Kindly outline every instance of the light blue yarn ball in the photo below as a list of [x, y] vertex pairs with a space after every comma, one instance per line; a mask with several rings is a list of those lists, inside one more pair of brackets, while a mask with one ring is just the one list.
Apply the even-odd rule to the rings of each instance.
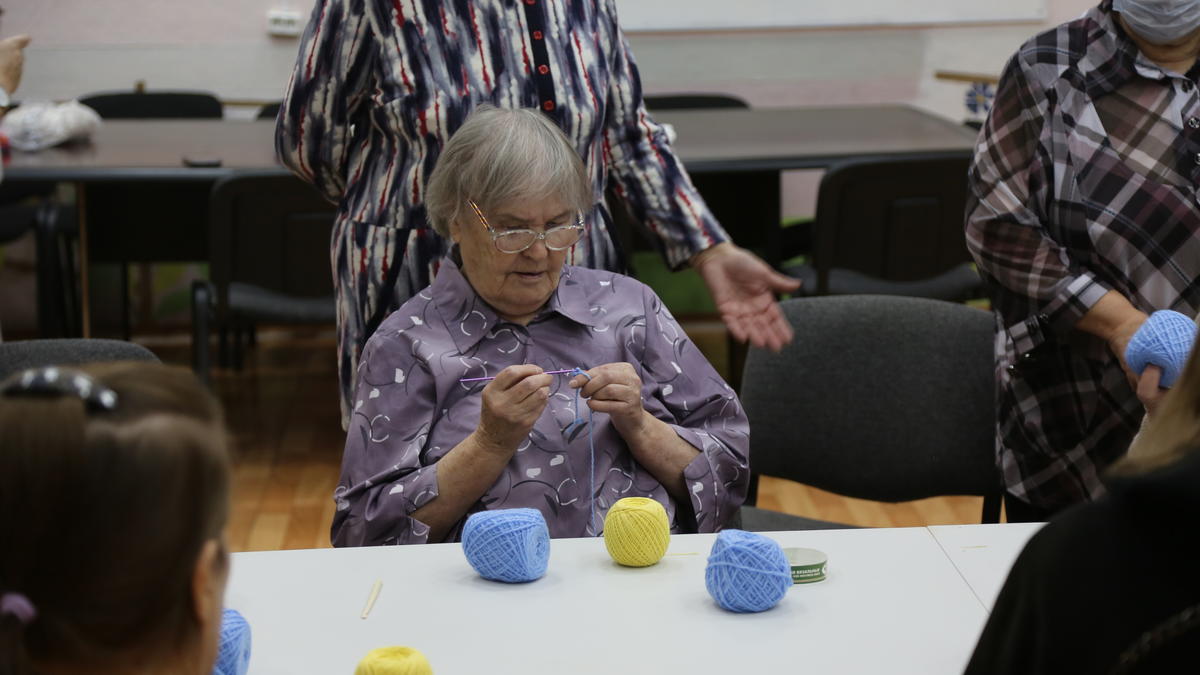
[[248, 670], [251, 652], [251, 632], [249, 624], [243, 616], [236, 610], [226, 608], [224, 612], [221, 629], [218, 654], [213, 671], [213, 675], [245, 675]]
[[540, 511], [530, 508], [476, 512], [467, 519], [462, 534], [463, 549], [469, 563], [484, 578], [509, 583], [529, 582], [538, 579], [545, 573], [548, 564], [550, 541], [547, 524]]
[[1152, 313], [1131, 339], [1126, 351], [1125, 359], [1131, 369], [1140, 376], [1147, 365], [1153, 364], [1162, 368], [1160, 387], [1171, 387], [1182, 372], [1196, 338], [1197, 326], [1192, 318], [1173, 310], [1162, 310]]
[[707, 591], [722, 608], [735, 612], [760, 612], [772, 608], [782, 599], [793, 584], [790, 565], [781, 547], [773, 540], [759, 534], [738, 530], [724, 530], [718, 535], [708, 558], [705, 577]]

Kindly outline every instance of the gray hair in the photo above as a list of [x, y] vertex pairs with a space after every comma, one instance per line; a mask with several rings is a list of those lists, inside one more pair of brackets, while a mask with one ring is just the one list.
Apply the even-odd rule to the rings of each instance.
[[489, 105], [480, 105], [451, 137], [444, 147], [426, 188], [425, 203], [429, 222], [440, 236], [449, 237], [450, 223], [470, 212], [466, 200], [472, 200], [485, 212], [517, 200], [560, 199], [570, 208], [586, 213], [593, 207], [592, 184], [582, 160], [562, 130], [551, 120], [536, 109], [502, 109]]

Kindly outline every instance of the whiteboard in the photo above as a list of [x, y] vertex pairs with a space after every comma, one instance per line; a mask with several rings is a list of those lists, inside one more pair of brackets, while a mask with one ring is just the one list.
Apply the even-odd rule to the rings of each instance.
[[616, 0], [621, 24], [625, 31], [715, 30], [880, 25], [900, 25], [958, 23], [1039, 22], [1047, 18], [1046, 0]]

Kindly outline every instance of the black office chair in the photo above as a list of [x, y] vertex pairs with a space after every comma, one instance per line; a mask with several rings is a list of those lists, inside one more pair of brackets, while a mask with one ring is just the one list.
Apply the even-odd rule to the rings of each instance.
[[262, 106], [256, 116], [260, 120], [272, 120], [278, 118], [278, 113], [281, 107], [281, 102], [274, 102]]
[[780, 304], [797, 336], [778, 354], [751, 348], [746, 364], [740, 397], [751, 424], [750, 462], [754, 475], [751, 495], [741, 513], [743, 529], [758, 531], [847, 527], [755, 508], [758, 474], [788, 479], [846, 496], [878, 501], [897, 502], [946, 495], [984, 495], [982, 522], [998, 523], [1002, 491], [1001, 478], [995, 461], [994, 426], [993, 323], [991, 313], [963, 305], [921, 298], [854, 295], [791, 299]]
[[312, 186], [289, 174], [246, 172], [224, 177], [213, 186], [210, 202], [210, 282], [198, 281], [193, 284], [193, 367], [203, 381], [210, 381], [209, 337], [214, 326], [219, 331], [221, 365], [229, 362], [227, 334], [232, 336], [232, 364], [236, 369], [242, 366], [243, 336], [251, 336], [255, 322], [310, 324], [334, 323], [335, 308], [329, 259], [330, 241], [335, 209]]
[[[156, 230], [161, 227], [161, 218], [148, 214], [172, 212], [176, 203], [192, 203], [207, 196], [209, 187], [203, 184], [157, 185], [148, 188], [144, 185], [110, 183], [88, 192], [87, 209], [88, 225], [99, 234], [119, 220], [120, 227], [128, 231]], [[79, 98], [80, 102], [94, 109], [103, 119], [223, 119], [223, 105], [213, 93], [199, 91], [116, 91], [90, 94]], [[130, 309], [128, 305], [129, 289], [128, 259], [123, 251], [104, 247], [104, 236], [94, 236], [91, 244], [93, 262], [116, 263], [120, 268], [120, 277], [122, 336], [128, 339], [132, 332]], [[176, 212], [173, 216], [176, 227], [198, 226], [203, 222], [202, 214]], [[131, 201], [150, 205], [137, 211], [145, 216], [133, 216], [123, 207]]]
[[219, 118], [223, 117], [223, 108], [219, 99], [211, 93], [195, 91], [129, 91], [125, 92], [102, 92], [86, 95], [80, 98], [80, 102], [95, 110], [103, 119], [186, 119]]
[[661, 110], [709, 109], [720, 108], [750, 108], [749, 103], [739, 97], [727, 94], [715, 93], [687, 93], [682, 94], [647, 95], [643, 97], [646, 106], [651, 112]]
[[[967, 188], [966, 184], [969, 156], [937, 158], [856, 160], [834, 166], [821, 181], [814, 224], [811, 262], [784, 270], [805, 282], [801, 292], [810, 295], [870, 294], [903, 295], [958, 301], [983, 297], [982, 281], [972, 265], [965, 243], [963, 223]], [[788, 232], [780, 233], [782, 249], [789, 250]]]
[[0, 184], [0, 246], [6, 245], [33, 231], [35, 239], [37, 262], [36, 273], [38, 332], [41, 338], [59, 338], [78, 335], [78, 294], [75, 283], [74, 241], [77, 237], [77, 226], [74, 211], [55, 200], [53, 183], [22, 182]]
[[47, 339], [6, 342], [0, 343], [0, 381], [21, 370], [57, 365], [73, 365], [97, 362], [126, 361], [142, 361], [155, 362], [159, 360], [151, 351], [135, 343], [114, 340], [96, 339]]

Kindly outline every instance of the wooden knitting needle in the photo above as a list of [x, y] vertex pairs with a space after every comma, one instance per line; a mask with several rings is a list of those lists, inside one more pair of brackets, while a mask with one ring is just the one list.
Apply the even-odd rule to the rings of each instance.
[[377, 599], [382, 587], [382, 580], [376, 580], [369, 595], [367, 602], [360, 616], [363, 620], [367, 619]]

